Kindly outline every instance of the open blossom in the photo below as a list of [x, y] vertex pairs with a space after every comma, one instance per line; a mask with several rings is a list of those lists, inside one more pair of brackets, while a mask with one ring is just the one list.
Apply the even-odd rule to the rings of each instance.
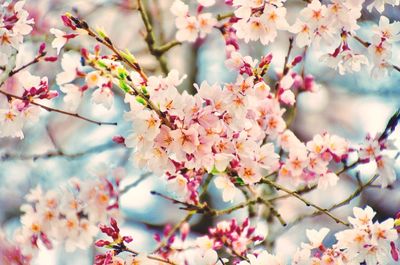
[[[176, 38], [180, 41], [187, 41], [192, 42], [196, 41], [198, 37], [204, 38], [211, 32], [217, 21], [211, 13], [201, 13], [196, 16], [191, 16], [189, 12], [189, 6], [185, 4], [180, 0], [175, 0], [170, 9], [172, 13], [176, 16], [176, 21], [175, 23], [178, 30], [176, 34]], [[215, 0], [203, 0], [198, 2], [200, 5], [206, 7], [213, 5], [215, 2]]]
[[346, 230], [340, 231], [335, 235], [337, 242], [330, 247], [328, 247], [322, 242], [329, 232], [329, 229], [323, 228], [319, 230], [307, 230], [307, 237], [311, 243], [303, 243], [300, 249], [298, 249], [291, 264], [359, 264], [364, 262], [369, 265], [372, 264], [389, 264], [393, 260], [390, 254], [391, 247], [399, 236], [394, 228], [394, 221], [390, 218], [381, 223], [371, 221], [376, 213], [368, 206], [364, 209], [356, 207], [353, 210], [355, 217], [349, 217], [352, 228]]
[[[262, 44], [266, 45], [275, 40], [279, 30], [285, 30], [289, 27], [285, 17], [286, 15], [286, 8], [272, 4], [266, 3], [263, 1], [245, 1], [237, 0], [233, 1], [233, 5], [238, 7], [234, 15], [241, 19], [238, 22], [234, 23], [232, 27], [236, 30], [236, 34], [239, 39], [244, 39], [246, 43], [250, 41], [255, 41], [259, 40]], [[255, 9], [260, 9], [260, 7], [263, 11], [260, 16], [259, 12], [251, 13]]]
[[65, 32], [55, 28], [51, 28], [53, 29], [50, 29], [50, 32], [55, 35], [55, 38], [52, 43], [52, 47], [56, 49], [57, 50], [57, 54], [59, 54], [61, 50], [68, 41], [73, 38], [77, 36], [76, 34], [68, 34]]
[[23, 214], [21, 217], [22, 228], [17, 231], [15, 240], [23, 245], [22, 252], [27, 255], [34, 256], [37, 252], [39, 247], [37, 242], [41, 241], [47, 248], [51, 249], [56, 241], [65, 243], [65, 249], [68, 251], [73, 251], [77, 248], [84, 249], [91, 245], [94, 237], [98, 232], [97, 226], [100, 222], [104, 222], [109, 216], [116, 216], [118, 208], [118, 193], [107, 179], [98, 179], [82, 182], [76, 179], [72, 179], [70, 184], [72, 189], [63, 189], [61, 193], [52, 190], [45, 192], [39, 186], [31, 191], [26, 197], [27, 203], [21, 206], [21, 210]]
[[29, 18], [29, 13], [24, 9], [25, 1], [14, 1], [14, 3], [6, 2], [0, 2], [0, 14], [2, 14], [0, 18], [0, 66], [7, 65], [11, 56], [20, 46], [23, 42], [24, 36], [29, 34], [32, 30], [32, 25], [34, 24], [34, 20], [31, 18]]
[[391, 145], [390, 140], [385, 139], [379, 140], [378, 136], [372, 137], [368, 135], [365, 142], [360, 146], [359, 151], [359, 159], [363, 162], [367, 163], [373, 161], [376, 165], [376, 171], [380, 176], [377, 181], [384, 188], [391, 184], [396, 180], [395, 163], [395, 159], [388, 155], [388, 151], [392, 150], [393, 148]]
[[16, 137], [21, 139], [24, 138], [23, 130], [26, 125], [33, 124], [39, 119], [39, 115], [41, 111], [40, 107], [31, 103], [32, 100], [37, 102], [50, 100], [57, 97], [58, 93], [49, 89], [47, 77], [40, 77], [32, 75], [26, 71], [21, 71], [16, 76], [16, 80], [12, 84], [13, 88], [18, 92], [16, 94], [21, 98], [11, 98], [9, 101], [4, 95], [0, 95], [0, 137]]
[[[113, 85], [111, 77], [104, 75], [101, 71], [93, 70], [88, 72], [82, 62], [81, 57], [76, 53], [64, 53], [61, 63], [63, 71], [57, 75], [56, 80], [62, 92], [65, 93], [64, 100], [69, 110], [76, 111], [80, 104], [85, 92], [89, 90], [94, 90], [91, 96], [91, 100], [94, 104], [103, 105], [107, 110], [111, 108], [114, 102], [114, 94], [112, 90], [112, 85]], [[109, 69], [115, 69], [120, 65], [103, 58], [102, 63], [105, 64], [109, 64]], [[87, 54], [87, 60], [98, 60], [95, 55]], [[85, 82], [80, 84], [82, 85], [77, 84], [80, 80]], [[137, 81], [137, 78], [132, 79]]]
[[234, 185], [229, 179], [227, 176], [217, 176], [214, 181], [217, 188], [223, 191], [222, 192], [223, 201], [227, 202], [233, 200], [237, 191], [236, 187]]

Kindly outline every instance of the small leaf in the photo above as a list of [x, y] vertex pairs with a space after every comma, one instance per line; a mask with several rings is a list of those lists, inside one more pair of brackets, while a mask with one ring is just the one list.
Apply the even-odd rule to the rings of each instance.
[[136, 65], [137, 63], [137, 61], [133, 54], [132, 55], [130, 51], [126, 49], [125, 51], [120, 51], [121, 56], [126, 60], [130, 62], [132, 64]]
[[235, 180], [235, 184], [238, 184], [242, 186], [246, 184], [245, 183], [242, 178], [241, 178], [237, 176]]
[[147, 104], [146, 100], [143, 98], [139, 96], [136, 96], [136, 101], [141, 104], [146, 106]]
[[119, 80], [119, 86], [124, 92], [129, 93], [131, 91], [131, 87], [127, 84], [126, 83], [124, 80]]

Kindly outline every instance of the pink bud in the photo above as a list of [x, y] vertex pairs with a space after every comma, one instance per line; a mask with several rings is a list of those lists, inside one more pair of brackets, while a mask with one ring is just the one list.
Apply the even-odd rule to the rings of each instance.
[[120, 230], [118, 226], [118, 224], [116, 220], [117, 219], [115, 219], [111, 217], [110, 224], [113, 229], [114, 229], [117, 234], [118, 232], [119, 234]]
[[260, 68], [264, 68], [263, 67], [270, 64], [273, 58], [273, 55], [270, 53], [266, 55], [267, 56], [262, 57], [261, 61], [259, 65]]
[[46, 43], [43, 42], [43, 44], [42, 42], [39, 48], [39, 54], [43, 54], [45, 51], [46, 47]]
[[95, 242], [95, 245], [98, 247], [102, 247], [112, 244], [108, 241], [104, 240], [99, 240]]
[[314, 85], [314, 77], [311, 75], [306, 75], [304, 78], [304, 89], [307, 91], [313, 91]]
[[133, 238], [130, 236], [123, 236], [122, 240], [127, 243], [129, 243], [133, 241]]
[[395, 244], [392, 240], [392, 242], [390, 242], [391, 249], [391, 253], [392, 257], [395, 261], [399, 261], [399, 249], [397, 249]]
[[76, 28], [73, 24], [71, 19], [65, 15], [62, 15], [61, 17], [63, 21], [64, 25], [72, 29], [72, 30], [76, 30]]
[[50, 57], [46, 57], [43, 59], [47, 62], [54, 62], [58, 60], [58, 57], [54, 56], [48, 56]]
[[302, 61], [303, 57], [302, 59], [302, 56], [296, 56], [293, 60], [291, 64], [293, 67], [295, 66]]
[[172, 229], [172, 226], [169, 224], [168, 223], [165, 227], [163, 232], [164, 236], [167, 236]]
[[187, 237], [188, 233], [189, 235], [190, 230], [190, 226], [188, 222], [185, 222], [185, 224], [184, 222], [180, 228], [181, 235], [181, 239], [184, 241]]
[[94, 51], [97, 56], [99, 54], [101, 49], [100, 45], [97, 44], [96, 46], [95, 44]]
[[125, 145], [125, 138], [122, 136], [114, 136], [112, 139], [112, 141], [118, 144]]
[[87, 49], [86, 48], [82, 48], [81, 51], [82, 58], [83, 56], [85, 59], [89, 59], [89, 53]]

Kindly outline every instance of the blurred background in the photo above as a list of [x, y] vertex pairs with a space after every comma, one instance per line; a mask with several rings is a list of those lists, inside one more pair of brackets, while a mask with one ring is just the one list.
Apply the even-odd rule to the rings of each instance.
[[[152, 189], [166, 194], [164, 180], [156, 176], [142, 177], [145, 170], [133, 167], [129, 150], [115, 144], [110, 139], [115, 135], [127, 135], [131, 128], [123, 119], [123, 113], [128, 110], [121, 94], [116, 93], [116, 101], [111, 111], [92, 104], [88, 98], [80, 105], [78, 112], [94, 119], [119, 122], [118, 127], [108, 126], [98, 126], [63, 115], [43, 113], [39, 122], [26, 129], [24, 140], [0, 139], [0, 222], [9, 236], [19, 224], [19, 207], [28, 191], [39, 184], [45, 189], [55, 188], [73, 176], [84, 179], [90, 178], [105, 167], [124, 167], [127, 174], [121, 185], [127, 185], [141, 179], [137, 186], [122, 196], [121, 205], [125, 219], [123, 230], [134, 237], [133, 248], [140, 250], [151, 250], [155, 245], [153, 234], [159, 231], [168, 223], [173, 224], [179, 221], [186, 213], [167, 201], [149, 194]], [[349, 139], [356, 143], [361, 143], [367, 133], [373, 135], [384, 129], [389, 118], [400, 106], [400, 73], [395, 71], [388, 77], [377, 80], [371, 78], [368, 70], [364, 69], [357, 74], [340, 76], [336, 71], [324, 66], [319, 59], [322, 54], [332, 50], [325, 47], [314, 47], [307, 52], [305, 73], [314, 75], [319, 87], [318, 92], [301, 94], [298, 100], [298, 113], [291, 127], [302, 141], [310, 140], [314, 134], [326, 131]], [[53, 39], [48, 33], [51, 27], [65, 29], [59, 16], [65, 12], [76, 14], [87, 20], [91, 26], [103, 28], [118, 47], [130, 49], [148, 74], [161, 74], [157, 60], [149, 53], [143, 38], [145, 30], [134, 0], [109, 1], [79, 0], [72, 1], [52, 0], [27, 0], [26, 6], [36, 22], [34, 34], [28, 38], [23, 48], [24, 57], [17, 58], [20, 65], [34, 57], [40, 42]], [[211, 83], [233, 81], [236, 75], [225, 68], [224, 40], [217, 29], [207, 39], [193, 44], [186, 43], [169, 51], [167, 57], [169, 67], [189, 75], [181, 88], [193, 94], [193, 83], [205, 80]], [[307, 219], [284, 231], [279, 224], [269, 224], [263, 219], [258, 220], [262, 229], [276, 252], [289, 259], [305, 236], [305, 228], [330, 227], [333, 231], [342, 228], [323, 216]], [[338, 216], [345, 217], [351, 213], [352, 206], [369, 204], [378, 212], [377, 219], [393, 217], [400, 208], [399, 180], [391, 187], [384, 190], [372, 187], [348, 205], [333, 212]], [[313, 192], [305, 196], [315, 203], [324, 206], [329, 206], [345, 198], [357, 188], [353, 176], [358, 170], [362, 180], [370, 179], [375, 168], [364, 166], [353, 170], [347, 175], [343, 173], [341, 183], [327, 193]], [[175, 38], [174, 16], [170, 12], [171, 0], [144, 0], [155, 28], [156, 39], [160, 43], [165, 43]], [[270, 79], [276, 79], [275, 72], [282, 71], [284, 59], [287, 51], [289, 34], [281, 33], [274, 44], [266, 47], [256, 43], [241, 43], [241, 53], [257, 59], [271, 51], [274, 57]], [[92, 264], [95, 249], [66, 254], [60, 246], [51, 251], [42, 250], [36, 264]], [[287, 222], [310, 210], [294, 199], [279, 200], [278, 206], [283, 217]], [[50, 84], [54, 84], [55, 75], [61, 71], [60, 62], [53, 64], [41, 64], [30, 69], [32, 74], [49, 76]], [[361, 19], [362, 28], [358, 33], [366, 39], [371, 35], [371, 27], [379, 21], [379, 13], [365, 11]], [[194, 237], [198, 232], [205, 232], [207, 227], [219, 219], [197, 217], [192, 220]], [[287, 4], [289, 24], [293, 24], [299, 10], [306, 5], [303, 1], [289, 0]], [[79, 51], [81, 47], [93, 48], [94, 44], [83, 36], [68, 43], [66, 50]], [[211, 184], [209, 199], [215, 208], [227, 208], [216, 188]], [[391, 20], [400, 20], [400, 9], [386, 6], [385, 15]], [[400, 48], [398, 43], [393, 46], [392, 64], [400, 65]], [[217, 14], [229, 11], [223, 0], [217, 0], [218, 4], [211, 10]], [[247, 211], [243, 209], [231, 215], [242, 221], [246, 216]], [[350, 46], [362, 53], [368, 53], [360, 44], [351, 42]], [[400, 149], [400, 131], [398, 127], [392, 136]], [[63, 109], [62, 95], [56, 103], [56, 107]], [[294, 48], [292, 56], [299, 55], [304, 51]], [[46, 156], [46, 154], [60, 151], [65, 155]], [[239, 193], [234, 204], [244, 200]], [[397, 159], [396, 170], [400, 169], [400, 159]]]

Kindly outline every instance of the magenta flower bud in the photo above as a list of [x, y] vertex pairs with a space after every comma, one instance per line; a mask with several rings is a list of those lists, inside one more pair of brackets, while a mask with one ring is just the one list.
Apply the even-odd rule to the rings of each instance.
[[161, 238], [160, 234], [156, 233], [155, 235], [154, 233], [154, 240], [158, 242], [161, 242]]
[[58, 57], [56, 56], [47, 56], [49, 57], [45, 57], [44, 60], [47, 62], [54, 62], [58, 60]]
[[171, 245], [175, 240], [175, 235], [171, 236], [168, 240], [168, 245]]
[[295, 66], [302, 61], [303, 57], [300, 55], [298, 56], [296, 56], [291, 63], [292, 66], [294, 67]]
[[314, 86], [314, 77], [311, 75], [306, 75], [304, 78], [304, 89], [307, 91], [312, 91]]
[[133, 241], [133, 237], [129, 236], [123, 236], [122, 240], [127, 243], [129, 243]]
[[249, 227], [249, 220], [250, 219], [246, 218], [242, 225], [243, 228], [247, 227], [248, 225]]
[[399, 261], [400, 253], [399, 254], [399, 249], [398, 249], [393, 241], [390, 242], [391, 250], [391, 254], [394, 261]]
[[190, 231], [190, 226], [188, 222], [184, 222], [186, 223], [183, 223], [180, 229], [181, 235], [181, 239], [184, 241], [187, 237]]
[[87, 49], [86, 48], [82, 48], [81, 50], [81, 54], [84, 59], [89, 59], [89, 53]]
[[273, 55], [270, 53], [266, 55], [267, 56], [262, 57], [261, 61], [259, 65], [260, 68], [264, 68], [263, 67], [270, 64], [273, 58]]
[[250, 237], [255, 231], [255, 227], [250, 227], [247, 232], [247, 237]]
[[43, 44], [42, 42], [39, 48], [39, 52], [38, 50], [39, 54], [43, 54], [45, 51], [46, 47], [46, 43], [43, 42]]
[[111, 244], [111, 242], [104, 240], [97, 240], [95, 243], [96, 246], [98, 247], [102, 247], [107, 246]]
[[169, 232], [172, 230], [172, 226], [169, 224], [168, 223], [165, 227], [163, 232], [164, 236], [168, 236]]
[[47, 249], [52, 249], [52, 244], [51, 242], [45, 233], [41, 232], [40, 234], [40, 238], [43, 243]]
[[119, 226], [118, 228], [118, 224], [116, 220], [117, 219], [115, 219], [112, 217], [111, 216], [110, 224], [112, 228], [113, 228], [116, 233], [119, 233], [120, 231]]
[[67, 16], [66, 15], [62, 15], [61, 18], [65, 26], [71, 28], [72, 30], [76, 30], [76, 28], [73, 24], [71, 19]]
[[125, 138], [122, 136], [114, 136], [112, 139], [112, 141], [118, 144], [125, 145]]
[[96, 55], [99, 55], [101, 49], [100, 45], [97, 44], [96, 46], [95, 44], [94, 51]]

